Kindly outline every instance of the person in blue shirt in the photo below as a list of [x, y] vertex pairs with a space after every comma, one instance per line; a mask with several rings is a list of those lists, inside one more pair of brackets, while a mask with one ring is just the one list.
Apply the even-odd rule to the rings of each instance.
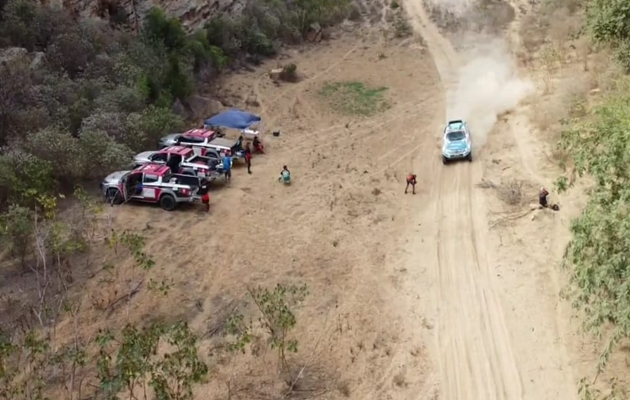
[[279, 181], [283, 181], [285, 183], [289, 183], [291, 178], [290, 177], [290, 172], [287, 167], [288, 166], [284, 165], [282, 170], [278, 179]]
[[230, 181], [232, 179], [231, 178], [232, 157], [230, 152], [227, 152], [222, 161], [223, 167], [224, 172], [226, 181]]

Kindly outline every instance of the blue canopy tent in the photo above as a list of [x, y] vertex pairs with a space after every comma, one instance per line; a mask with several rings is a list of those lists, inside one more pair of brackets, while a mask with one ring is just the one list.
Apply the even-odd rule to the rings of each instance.
[[244, 130], [252, 126], [261, 122], [261, 117], [238, 109], [230, 109], [214, 116], [204, 121], [204, 125], [210, 127], [218, 127], [232, 129]]

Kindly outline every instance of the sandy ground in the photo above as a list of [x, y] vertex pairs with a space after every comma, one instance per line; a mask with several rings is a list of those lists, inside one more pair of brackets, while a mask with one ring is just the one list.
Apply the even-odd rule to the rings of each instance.
[[[295, 62], [302, 78], [300, 83], [275, 85], [266, 74], [274, 63], [230, 77], [221, 90], [224, 100], [260, 113], [265, 121], [267, 154], [254, 156], [251, 176], [242, 166], [235, 169], [232, 182], [211, 192], [211, 212], [207, 214], [188, 209], [167, 213], [152, 207], [128, 205], [107, 209], [117, 226], [141, 228], [148, 239], [148, 250], [159, 261], [153, 276], [173, 278], [174, 287], [165, 303], [144, 290], [133, 299], [130, 319], [144, 319], [163, 314], [186, 318], [197, 332], [205, 332], [203, 349], [211, 349], [216, 339], [209, 331], [232, 309], [246, 310], [247, 286], [306, 282], [311, 294], [297, 311], [300, 351], [290, 361], [304, 373], [293, 396], [305, 398], [488, 400], [574, 400], [585, 356], [558, 295], [563, 279], [557, 267], [568, 238], [568, 223], [583, 204], [579, 197], [561, 198], [561, 213], [530, 211], [539, 186], [551, 187], [557, 173], [546, 158], [548, 146], [528, 122], [536, 101], [527, 74], [511, 63], [518, 41], [516, 34], [522, 10], [503, 34], [507, 47], [485, 46], [497, 37], [466, 35], [468, 40], [456, 43], [433, 24], [419, 0], [403, 2], [416, 34], [410, 38], [385, 40], [381, 29], [391, 27], [386, 5], [365, 3], [363, 10], [372, 20], [359, 26], [348, 24], [331, 39], [300, 51], [288, 50], [285, 61]], [[197, 398], [276, 399], [284, 384], [273, 371], [274, 354], [262, 342], [243, 355], [222, 358], [212, 370], [213, 379], [199, 390]], [[328, 82], [351, 81], [387, 88], [388, 109], [370, 118], [342, 114], [317, 93]], [[443, 166], [440, 155], [440, 134], [447, 117], [469, 119], [475, 143], [474, 161]], [[477, 186], [483, 180], [499, 186], [515, 179], [523, 183], [523, 198], [508, 206], [495, 189]], [[410, 171], [418, 174], [417, 195], [404, 194], [404, 178]], [[293, 184], [287, 187], [276, 181], [283, 164], [292, 170]], [[94, 330], [109, 322], [95, 318], [91, 323]], [[247, 98], [257, 100], [259, 107], [246, 106]], [[513, 5], [515, 9], [528, 9], [525, 2]], [[268, 133], [276, 129], [282, 132], [277, 138]]]

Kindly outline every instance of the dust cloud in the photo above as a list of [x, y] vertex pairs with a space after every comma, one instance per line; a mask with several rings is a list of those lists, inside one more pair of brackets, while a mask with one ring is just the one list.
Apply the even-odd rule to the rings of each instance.
[[532, 82], [521, 78], [516, 75], [516, 66], [503, 40], [496, 39], [475, 43], [461, 54], [465, 63], [458, 71], [458, 82], [455, 90], [448, 94], [448, 100], [446, 114], [448, 119], [463, 119], [468, 121], [472, 133], [473, 145], [477, 150], [485, 144], [488, 136], [500, 115], [514, 108], [535, 89]]
[[447, 13], [464, 22], [459, 31], [451, 40], [454, 48], [459, 48], [458, 57], [462, 66], [453, 66], [457, 82], [456, 86], [447, 92], [447, 106], [446, 115], [448, 119], [463, 119], [468, 121], [472, 134], [474, 148], [478, 150], [486, 143], [488, 135], [496, 123], [498, 116], [514, 108], [535, 89], [532, 82], [518, 76], [515, 62], [509, 50], [505, 39], [496, 34], [489, 34], [490, 27], [479, 26], [477, 22], [492, 20], [492, 18], [482, 18], [483, 8], [477, 7], [479, 0], [425, 0], [425, 4], [429, 9], [438, 10], [442, 14]]

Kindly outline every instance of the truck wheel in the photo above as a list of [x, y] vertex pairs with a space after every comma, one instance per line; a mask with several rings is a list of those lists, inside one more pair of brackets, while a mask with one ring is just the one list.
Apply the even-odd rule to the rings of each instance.
[[448, 164], [448, 160], [447, 158], [443, 156], [442, 159], [444, 165]]
[[171, 211], [175, 209], [177, 204], [174, 197], [171, 195], [165, 194], [167, 195], [163, 195], [160, 199], [160, 204], [161, 208], [167, 211]]
[[107, 190], [106, 194], [105, 199], [108, 204], [121, 204], [123, 203], [123, 199], [121, 194], [119, 190], [111, 188]]

